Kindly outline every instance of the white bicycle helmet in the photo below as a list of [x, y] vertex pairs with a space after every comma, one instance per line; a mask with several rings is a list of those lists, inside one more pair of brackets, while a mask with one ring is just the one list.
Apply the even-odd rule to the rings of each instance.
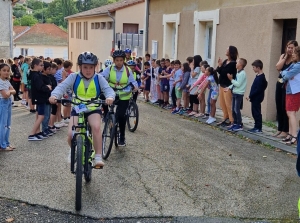
[[106, 68], [107, 67], [112, 65], [112, 61], [110, 59], [106, 59], [104, 64]]

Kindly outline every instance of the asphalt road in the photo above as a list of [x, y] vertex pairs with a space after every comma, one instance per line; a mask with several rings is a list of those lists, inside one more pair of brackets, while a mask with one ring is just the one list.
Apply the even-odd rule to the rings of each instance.
[[[82, 209], [78, 214], [96, 219], [136, 219], [140, 218], [159, 219], [163, 222], [168, 222], [169, 217], [180, 222], [201, 222], [199, 217], [222, 217], [234, 219], [298, 219], [297, 206], [300, 182], [295, 172], [295, 158], [248, 142], [208, 126], [172, 115], [168, 112], [143, 103], [139, 103], [140, 115], [140, 121], [138, 129], [135, 133], [127, 133], [127, 145], [125, 149], [113, 150], [103, 170], [93, 171], [93, 179], [91, 183], [83, 186], [83, 202]], [[21, 107], [13, 109], [13, 119], [11, 141], [17, 147], [17, 151], [0, 153], [0, 203], [11, 204], [6, 198], [48, 207], [52, 210], [74, 213], [75, 179], [70, 173], [67, 161], [68, 148], [66, 142], [66, 128], [52, 137], [41, 142], [28, 142], [27, 137], [34, 120], [34, 116]], [[8, 210], [0, 208], [0, 215], [2, 219], [7, 217]], [[206, 218], [208, 222], [226, 222], [228, 221], [210, 221]], [[241, 222], [236, 220], [227, 222]], [[190, 219], [199, 219], [195, 221]]]

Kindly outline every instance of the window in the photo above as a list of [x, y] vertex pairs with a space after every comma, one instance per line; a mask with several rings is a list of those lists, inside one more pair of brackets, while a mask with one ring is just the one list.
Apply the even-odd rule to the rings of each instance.
[[163, 34], [163, 57], [166, 58], [173, 59], [173, 60], [177, 59], [177, 51], [178, 45], [177, 47], [178, 37], [178, 27], [180, 24], [180, 13], [176, 13], [178, 14], [164, 14], [163, 17], [163, 23], [164, 27]]
[[112, 29], [113, 23], [114, 22], [107, 22], [107, 29]]
[[97, 22], [95, 24], [95, 29], [99, 29], [100, 28], [100, 24], [101, 23]]
[[44, 54], [45, 59], [47, 57], [48, 57], [52, 58], [53, 56], [53, 50], [50, 48], [46, 48]]
[[207, 23], [206, 26], [206, 34], [205, 47], [206, 45], [205, 54], [205, 59], [209, 62], [207, 63], [211, 64], [212, 54], [212, 44], [213, 28], [212, 23]]
[[74, 38], [74, 23], [71, 23], [71, 38]]
[[77, 39], [81, 39], [81, 22], [76, 22], [76, 37]]
[[127, 23], [123, 23], [123, 33], [138, 34], [139, 26], [139, 24], [133, 24]]
[[84, 22], [83, 25], [83, 29], [84, 33], [82, 34], [84, 34], [83, 38], [84, 40], [88, 40], [88, 22]]
[[21, 55], [26, 56], [28, 56], [28, 49], [26, 48], [21, 48]]
[[106, 22], [101, 22], [101, 24], [100, 28], [102, 29], [106, 29]]
[[91, 23], [91, 29], [95, 29], [95, 23]]

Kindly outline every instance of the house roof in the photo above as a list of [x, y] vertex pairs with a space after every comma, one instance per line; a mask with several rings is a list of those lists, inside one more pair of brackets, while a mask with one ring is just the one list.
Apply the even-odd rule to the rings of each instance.
[[19, 35], [20, 35], [29, 30], [31, 28], [28, 26], [15, 26], [13, 27], [14, 39], [15, 39], [19, 37]]
[[54, 24], [37, 24], [29, 28], [29, 30], [25, 32], [14, 40], [15, 45], [16, 44], [23, 45], [41, 45], [62, 46], [67, 46], [68, 44], [68, 33], [63, 30]]
[[136, 4], [144, 2], [146, 0], [121, 0], [121, 1], [96, 8], [87, 11], [81, 12], [64, 18], [67, 19], [68, 19], [80, 17], [91, 16], [107, 14], [108, 10], [110, 12], [114, 12], [118, 10], [119, 9], [125, 8]]

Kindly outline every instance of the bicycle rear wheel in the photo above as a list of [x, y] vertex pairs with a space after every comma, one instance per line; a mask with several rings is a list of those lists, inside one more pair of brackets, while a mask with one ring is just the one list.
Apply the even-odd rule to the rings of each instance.
[[115, 142], [115, 147], [118, 148], [118, 144], [120, 135], [118, 123], [115, 125], [115, 138], [114, 136]]
[[130, 132], [134, 132], [137, 128], [138, 127], [139, 115], [138, 107], [136, 103], [134, 102], [130, 102], [130, 103], [127, 110], [127, 123], [128, 129]]
[[82, 163], [83, 157], [82, 153], [83, 149], [83, 137], [80, 135], [78, 135], [77, 138], [77, 147], [76, 171], [76, 191], [75, 204], [75, 208], [78, 212], [81, 208], [82, 192], [82, 173], [83, 175], [82, 167], [83, 169]]
[[109, 156], [112, 148], [113, 142], [115, 135], [115, 127], [116, 123], [115, 116], [114, 114], [109, 114], [105, 123], [102, 136], [102, 155], [103, 159], [107, 159]]

